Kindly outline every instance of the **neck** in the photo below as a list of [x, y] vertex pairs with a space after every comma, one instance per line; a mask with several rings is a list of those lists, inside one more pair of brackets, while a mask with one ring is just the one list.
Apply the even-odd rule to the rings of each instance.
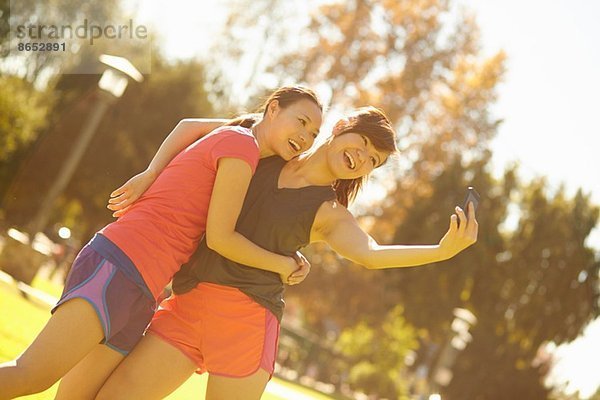
[[272, 149], [268, 145], [267, 136], [269, 129], [268, 124], [264, 119], [257, 123], [251, 128], [254, 135], [258, 143], [259, 149], [259, 157], [263, 158], [271, 156], [275, 154]]
[[294, 174], [302, 178], [307, 184], [317, 186], [323, 186], [332, 185], [337, 179], [329, 168], [326, 157], [325, 144], [320, 146], [313, 152], [299, 156], [297, 159], [292, 161], [294, 164]]

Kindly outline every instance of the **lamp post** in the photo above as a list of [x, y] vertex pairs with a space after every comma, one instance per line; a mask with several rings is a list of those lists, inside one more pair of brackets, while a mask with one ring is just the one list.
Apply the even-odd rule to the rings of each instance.
[[[435, 396], [439, 396], [437, 388], [446, 387], [451, 381], [453, 377], [452, 368], [460, 351], [464, 350], [468, 343], [472, 340], [472, 336], [469, 332], [470, 327], [476, 324], [477, 319], [473, 313], [466, 309], [462, 308], [454, 308], [453, 312], [454, 318], [451, 325], [451, 336], [442, 350], [440, 356], [432, 373], [433, 381], [432, 388]], [[432, 398], [437, 399], [437, 397]]]
[[98, 102], [87, 119], [75, 144], [52, 185], [48, 191], [42, 204], [29, 226], [29, 232], [33, 235], [44, 230], [48, 222], [52, 208], [56, 200], [64, 190], [71, 179], [95, 132], [109, 106], [123, 95], [130, 79], [139, 82], [143, 82], [143, 75], [125, 58], [104, 54], [99, 57], [100, 62], [108, 67], [103, 73], [98, 83]]

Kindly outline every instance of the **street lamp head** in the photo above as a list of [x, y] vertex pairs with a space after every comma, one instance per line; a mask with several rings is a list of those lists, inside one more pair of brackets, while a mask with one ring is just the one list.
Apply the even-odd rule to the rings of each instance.
[[109, 67], [104, 71], [98, 84], [101, 89], [111, 94], [116, 98], [120, 98], [127, 87], [129, 78], [139, 82], [143, 81], [143, 76], [133, 65], [130, 61], [124, 58], [110, 55], [102, 54], [99, 59], [103, 63]]
[[130, 61], [125, 58], [121, 57], [103, 54], [99, 58], [100, 62], [124, 74], [134, 80], [141, 83], [144, 79], [143, 75], [136, 69]]

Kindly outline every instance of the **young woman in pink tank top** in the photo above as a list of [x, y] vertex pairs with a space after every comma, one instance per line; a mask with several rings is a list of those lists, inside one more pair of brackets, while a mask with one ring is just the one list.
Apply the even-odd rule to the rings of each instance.
[[[122, 219], [104, 228], [84, 247], [75, 261], [62, 296], [47, 324], [30, 346], [15, 360], [0, 364], [0, 399], [8, 399], [45, 390], [70, 371], [60, 386], [57, 399], [93, 398], [98, 388], [140, 339], [153, 313], [156, 299], [178, 269], [191, 255], [204, 233], [213, 249], [236, 261], [280, 274], [282, 280], [291, 283], [304, 273], [293, 274], [302, 262], [263, 249], [236, 232], [235, 227], [250, 180], [259, 158], [276, 155], [289, 160], [311, 146], [321, 125], [322, 106], [314, 93], [305, 87], [282, 87], [271, 95], [264, 105], [263, 119], [253, 126], [223, 127], [194, 143], [182, 152], [180, 147], [173, 151], [171, 142], [167, 140], [144, 174], [157, 180]], [[126, 188], [114, 198], [119, 207], [127, 206], [126, 198], [129, 194]], [[156, 176], [164, 168], [164, 174]]]

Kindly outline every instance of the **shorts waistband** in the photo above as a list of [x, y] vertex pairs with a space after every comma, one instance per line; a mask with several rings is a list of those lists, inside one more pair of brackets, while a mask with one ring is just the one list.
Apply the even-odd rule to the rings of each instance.
[[120, 270], [139, 287], [148, 298], [155, 300], [154, 297], [146, 284], [138, 269], [128, 256], [115, 244], [103, 235], [99, 233], [96, 233], [89, 243], [89, 244], [96, 252], [116, 266]]

